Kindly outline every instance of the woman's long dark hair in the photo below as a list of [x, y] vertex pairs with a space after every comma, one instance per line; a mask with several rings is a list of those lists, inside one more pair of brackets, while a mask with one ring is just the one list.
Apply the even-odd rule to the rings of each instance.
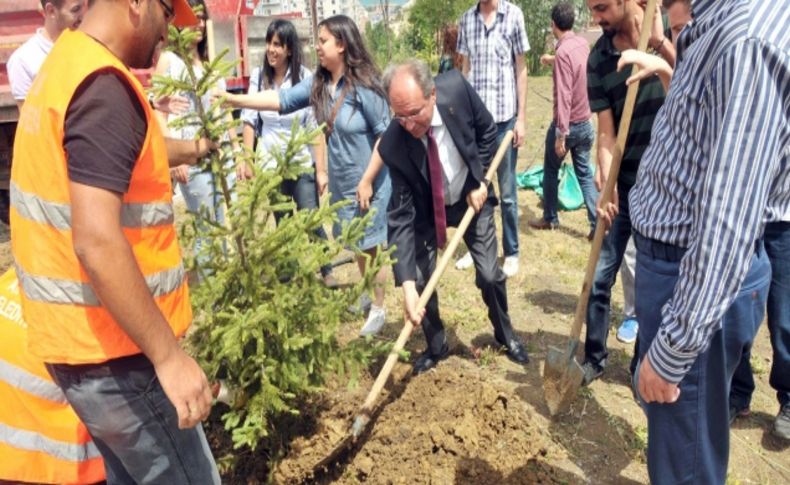
[[[381, 84], [381, 74], [365, 47], [364, 43], [357, 27], [351, 19], [344, 15], [337, 15], [325, 19], [317, 25], [325, 28], [344, 48], [344, 58], [345, 68], [344, 81], [347, 85], [349, 90], [348, 94], [352, 95], [358, 86], [367, 87], [386, 99], [386, 95]], [[319, 124], [328, 121], [333, 110], [333, 103], [328, 87], [331, 82], [331, 73], [325, 68], [319, 65], [315, 74], [311, 92], [310, 101], [313, 108], [315, 117]]]
[[[202, 62], [208, 62], [208, 45], [207, 40], [206, 29], [204, 26], [202, 40], [198, 43], [196, 47], [199, 57]], [[197, 6], [199, 11], [196, 15], [200, 16], [207, 21], [209, 18], [208, 10], [204, 0], [188, 0], [188, 3], [195, 11]]]
[[[278, 37], [281, 44], [288, 48], [289, 58], [290, 77], [292, 85], [296, 85], [301, 79], [302, 53], [302, 45], [295, 27], [290, 21], [282, 19], [276, 19], [269, 24], [265, 38], [267, 45], [272, 41], [275, 35]], [[258, 86], [259, 90], [272, 88], [275, 72], [273, 67], [269, 64], [266, 51], [264, 52], [261, 72]]]

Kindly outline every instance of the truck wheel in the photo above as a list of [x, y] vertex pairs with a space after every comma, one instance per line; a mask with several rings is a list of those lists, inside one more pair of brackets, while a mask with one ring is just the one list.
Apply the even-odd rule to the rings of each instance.
[[0, 220], [7, 225], [9, 224], [9, 210], [10, 206], [9, 191], [7, 190], [0, 190]]

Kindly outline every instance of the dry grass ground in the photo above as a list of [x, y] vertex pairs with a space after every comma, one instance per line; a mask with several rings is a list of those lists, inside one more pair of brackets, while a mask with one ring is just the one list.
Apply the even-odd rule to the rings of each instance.
[[[562, 230], [539, 233], [528, 228], [527, 220], [541, 213], [538, 199], [533, 192], [520, 191], [519, 195], [520, 221], [521, 271], [508, 281], [510, 312], [515, 328], [527, 343], [533, 361], [525, 368], [513, 364], [491, 347], [494, 343], [484, 304], [474, 284], [473, 270], [459, 271], [451, 266], [439, 286], [441, 311], [457, 355], [472, 362], [480, 368], [481, 378], [515, 395], [528, 410], [532, 427], [545, 439], [553, 443], [541, 461], [552, 467], [565, 483], [647, 483], [645, 453], [647, 436], [646, 419], [631, 397], [628, 370], [631, 348], [616, 341], [612, 332], [609, 341], [612, 356], [603, 378], [581, 390], [570, 412], [554, 420], [550, 419], [542, 395], [542, 368], [548, 345], [562, 346], [570, 327], [590, 245], [585, 239], [588, 229], [583, 211], [561, 214]], [[751, 416], [737, 421], [731, 434], [731, 457], [728, 483], [790, 484], [790, 449], [770, 436], [768, 431], [778, 406], [768, 382], [771, 354], [766, 328], [763, 324], [756, 342], [753, 361], [757, 383]], [[550, 78], [534, 78], [530, 80], [528, 104], [529, 122], [526, 146], [520, 151], [518, 171], [542, 162], [544, 135], [552, 114]], [[393, 287], [390, 279], [387, 296], [388, 323], [379, 338], [393, 340], [401, 329], [400, 290]], [[7, 267], [11, 263], [7, 227], [0, 225], [0, 267]], [[622, 290], [618, 282], [613, 292], [614, 304], [612, 328], [616, 328], [622, 316]], [[356, 269], [348, 265], [335, 271], [340, 281], [357, 278]], [[424, 349], [424, 338], [418, 331], [407, 345], [412, 352]], [[339, 478], [340, 483], [356, 483], [358, 476], [348, 472]], [[344, 331], [351, 337], [363, 322], [349, 322]], [[349, 470], [360, 467], [361, 463], [349, 463]], [[411, 426], [430, 425], [412, 421]]]

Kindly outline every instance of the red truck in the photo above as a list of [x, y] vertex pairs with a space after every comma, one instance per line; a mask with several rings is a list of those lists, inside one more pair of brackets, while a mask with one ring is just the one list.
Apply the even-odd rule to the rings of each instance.
[[299, 13], [292, 13], [274, 16], [259, 16], [253, 15], [254, 6], [258, 4], [259, 0], [206, 0], [212, 24], [214, 51], [218, 53], [227, 48], [229, 51], [225, 59], [239, 62], [235, 75], [226, 80], [229, 91], [246, 90], [251, 71], [262, 62], [266, 48], [265, 36], [268, 25], [274, 18], [286, 18], [293, 23], [305, 49], [304, 59], [310, 66], [314, 58], [311, 35], [312, 29], [308, 17]]
[[0, 4], [0, 219], [7, 223], [8, 197], [8, 184], [10, 175], [11, 157], [14, 136], [18, 114], [16, 103], [11, 94], [6, 68], [6, 64], [11, 54], [23, 43], [35, 33], [37, 28], [43, 26], [43, 18], [38, 9], [40, 0], [3, 0]]
[[[43, 17], [39, 10], [40, 0], [1, 0], [0, 5], [0, 219], [7, 223], [8, 193], [13, 142], [18, 114], [16, 103], [11, 95], [6, 68], [6, 64], [11, 54], [43, 25]], [[225, 59], [239, 61], [235, 74], [227, 79], [228, 89], [232, 91], [246, 90], [251, 70], [262, 61], [265, 49], [265, 32], [273, 17], [253, 16], [253, 9], [259, 0], [206, 0], [212, 24], [214, 50], [218, 53], [227, 48], [229, 52]], [[305, 45], [310, 45], [311, 28], [307, 19], [293, 14], [287, 16], [295, 25]], [[138, 75], [144, 83], [150, 76], [150, 72], [140, 71]], [[312, 59], [312, 55], [305, 58]]]

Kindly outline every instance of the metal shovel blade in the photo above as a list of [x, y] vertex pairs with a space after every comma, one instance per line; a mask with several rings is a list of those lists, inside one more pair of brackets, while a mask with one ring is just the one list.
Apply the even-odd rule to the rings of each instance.
[[549, 346], [544, 368], [544, 396], [551, 415], [553, 416], [568, 409], [583, 381], [584, 375], [583, 369], [574, 358], [575, 350], [579, 342], [577, 340], [570, 343], [564, 351], [554, 347]]

